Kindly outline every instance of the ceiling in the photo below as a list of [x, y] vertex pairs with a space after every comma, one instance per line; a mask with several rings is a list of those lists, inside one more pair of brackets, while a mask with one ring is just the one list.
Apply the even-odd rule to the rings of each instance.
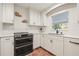
[[16, 3], [15, 5], [21, 6], [26, 8], [30, 8], [28, 7], [33, 8], [37, 10], [42, 11], [43, 11], [51, 7], [56, 5], [58, 3]]

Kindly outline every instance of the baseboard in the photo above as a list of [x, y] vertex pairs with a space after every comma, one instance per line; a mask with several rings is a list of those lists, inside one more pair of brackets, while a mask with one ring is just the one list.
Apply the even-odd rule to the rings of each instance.
[[34, 49], [35, 50], [41, 48], [49, 53], [54, 56], [56, 56], [56, 55], [50, 52], [44, 48], [40, 46]]

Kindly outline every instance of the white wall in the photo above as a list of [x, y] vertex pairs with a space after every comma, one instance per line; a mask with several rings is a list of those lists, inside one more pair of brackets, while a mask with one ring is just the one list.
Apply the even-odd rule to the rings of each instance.
[[69, 19], [68, 26], [68, 30], [67, 35], [78, 36], [79, 36], [79, 8], [73, 8], [69, 10]]
[[[79, 3], [76, 9], [76, 7], [66, 10], [69, 11], [69, 15], [68, 18], [69, 18], [68, 21], [69, 19], [68, 26], [68, 31], [66, 31], [65, 35], [78, 36], [79, 36]], [[53, 32], [54, 32], [52, 28], [52, 21], [51, 17], [46, 17], [48, 18], [44, 17], [47, 18], [43, 21], [47, 24], [46, 31], [44, 32], [50, 32], [48, 33]], [[60, 10], [60, 12], [61, 12], [61, 11]], [[50, 14], [50, 16], [51, 16], [51, 15]]]
[[[75, 7], [75, 8], [72, 8], [68, 10], [69, 11], [69, 16], [68, 16], [68, 31], [66, 31], [65, 35], [69, 35], [69, 36], [79, 36], [79, 8], [77, 8]], [[44, 31], [49, 33], [54, 32], [51, 25], [52, 24], [52, 19], [50, 18], [47, 19], [46, 22], [49, 22], [47, 23], [48, 25], [50, 24], [50, 26], [48, 26], [46, 27], [46, 31]], [[48, 23], [50, 23], [48, 24]], [[51, 21], [50, 20], [51, 20]]]

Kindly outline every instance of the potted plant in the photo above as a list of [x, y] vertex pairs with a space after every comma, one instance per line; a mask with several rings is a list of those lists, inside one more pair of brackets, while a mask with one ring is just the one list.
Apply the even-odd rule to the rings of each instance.
[[60, 27], [59, 24], [55, 24], [53, 27], [56, 32], [57, 35], [59, 33], [59, 29], [61, 29], [61, 25]]

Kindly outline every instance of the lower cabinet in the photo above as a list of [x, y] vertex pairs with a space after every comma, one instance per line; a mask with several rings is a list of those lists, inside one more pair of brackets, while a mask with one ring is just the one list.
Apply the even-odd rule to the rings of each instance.
[[64, 56], [79, 56], [79, 39], [69, 38], [64, 38]]
[[0, 57], [1, 55], [1, 37], [0, 39]]
[[42, 47], [47, 50], [48, 50], [49, 47], [50, 49], [49, 44], [48, 35], [41, 35], [41, 47]]
[[[66, 37], [61, 36], [57, 35], [53, 35], [45, 34], [44, 35], [40, 35], [39, 37], [39, 35], [35, 35], [34, 38], [35, 38], [34, 41], [34, 46], [37, 47], [41, 46], [42, 47], [47, 50], [53, 54], [55, 54], [57, 56], [79, 56], [79, 39]], [[40, 38], [40, 39], [39, 40], [39, 38]], [[40, 42], [39, 43], [39, 41], [40, 41]]]
[[50, 36], [52, 42], [52, 46], [50, 47], [52, 47], [51, 52], [56, 55], [59, 56], [63, 56], [63, 37], [52, 35], [51, 34], [51, 38]]
[[41, 46], [45, 49], [52, 53], [53, 54], [57, 55], [58, 56], [62, 56], [63, 54], [63, 37], [52, 35], [43, 35], [41, 41]]
[[14, 54], [14, 38], [12, 37], [4, 37], [2, 38], [1, 39], [1, 56], [13, 56]]
[[63, 45], [64, 47], [63, 37], [58, 37], [57, 42], [57, 52], [58, 50], [57, 55], [59, 56], [63, 56], [63, 52], [64, 54], [63, 50], [64, 51], [63, 49], [64, 48]]
[[40, 34], [34, 34], [33, 41], [33, 49], [40, 47]]
[[41, 41], [41, 46], [53, 54], [57, 55], [58, 56], [62, 56], [63, 54], [63, 37], [58, 36], [54, 35], [43, 35]]
[[46, 34], [48, 35], [42, 35], [41, 38], [42, 36], [41, 42], [41, 46], [45, 49], [52, 53], [53, 54], [55, 54], [57, 56], [79, 56], [79, 39], [76, 38], [66, 37], [61, 36], [57, 35], [52, 35]]
[[52, 53], [53, 45], [53, 41], [50, 35], [46, 35], [46, 39], [47, 37], [46, 42], [46, 50], [47, 50]]

